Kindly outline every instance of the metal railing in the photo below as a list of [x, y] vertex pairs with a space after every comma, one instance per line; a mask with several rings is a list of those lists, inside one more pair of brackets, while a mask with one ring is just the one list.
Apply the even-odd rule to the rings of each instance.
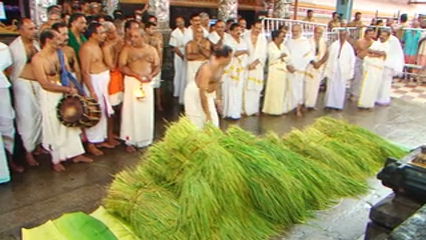
[[[262, 21], [262, 25], [264, 29], [265, 34], [268, 36], [270, 35], [272, 31], [277, 30], [282, 26], [287, 26], [291, 31], [292, 26], [297, 24], [301, 26], [303, 31], [302, 35], [306, 37], [312, 37], [314, 32], [314, 30], [317, 26], [321, 26], [325, 29], [327, 29], [327, 24], [318, 23], [287, 19], [269, 18], [263, 18]], [[287, 36], [287, 37], [291, 37], [291, 32], [290, 30]]]

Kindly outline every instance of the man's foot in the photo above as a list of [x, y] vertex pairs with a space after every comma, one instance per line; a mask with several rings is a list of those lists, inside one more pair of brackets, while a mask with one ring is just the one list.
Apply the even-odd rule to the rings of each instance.
[[93, 159], [86, 157], [84, 155], [80, 155], [76, 157], [73, 160], [74, 163], [89, 163], [93, 162]]
[[119, 136], [114, 134], [113, 137], [115, 140], [121, 140], [121, 138]]
[[119, 141], [118, 141], [113, 137], [112, 137], [107, 140], [107, 144], [111, 145], [115, 147], [121, 144]]
[[23, 166], [19, 165], [12, 160], [10, 160], [9, 163], [9, 165], [12, 171], [14, 172], [21, 173], [25, 171], [25, 168]]
[[90, 143], [88, 145], [88, 152], [96, 156], [100, 156], [104, 154], [102, 151], [97, 148], [94, 144]]
[[126, 150], [128, 153], [132, 153], [136, 152], [136, 149], [132, 146], [126, 146]]
[[33, 151], [33, 154], [37, 156], [38, 155], [45, 154], [49, 154], [49, 152], [42, 147], [40, 146], [39, 145], [36, 149], [36, 150]]
[[108, 142], [104, 142], [102, 143], [96, 144], [97, 147], [102, 148], [107, 148], [111, 149], [115, 147], [114, 145], [108, 143]]
[[299, 108], [296, 112], [296, 116], [299, 117], [303, 117], [303, 115], [300, 109]]
[[252, 115], [256, 116], [259, 116], [260, 115], [259, 112], [257, 112]]
[[60, 163], [56, 164], [53, 165], [53, 170], [57, 172], [65, 171], [65, 167]]
[[39, 164], [35, 159], [32, 153], [28, 152], [26, 152], [26, 161], [29, 166], [39, 166]]

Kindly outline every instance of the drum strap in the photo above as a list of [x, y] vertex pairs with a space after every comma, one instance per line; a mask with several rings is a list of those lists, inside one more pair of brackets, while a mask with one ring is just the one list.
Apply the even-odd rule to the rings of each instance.
[[71, 81], [77, 89], [80, 95], [85, 96], [85, 95], [84, 91], [82, 87], [75, 77], [66, 69], [64, 55], [65, 54], [61, 51], [63, 50], [58, 50], [57, 52], [60, 63], [61, 73], [61, 84], [64, 86], [70, 86], [69, 80], [71, 80]]

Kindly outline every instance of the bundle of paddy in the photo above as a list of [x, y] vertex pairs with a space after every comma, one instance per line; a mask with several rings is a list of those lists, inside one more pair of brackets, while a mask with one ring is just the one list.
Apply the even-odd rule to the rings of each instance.
[[[286, 166], [272, 157], [267, 148], [263, 149], [254, 147], [254, 142], [256, 141], [256, 137], [249, 133], [237, 127], [232, 127], [227, 130], [225, 137], [219, 138], [220, 143], [241, 165], [246, 173], [246, 181], [249, 187], [249, 196], [255, 210], [264, 218], [274, 223], [286, 225], [303, 221], [308, 214], [308, 209], [301, 193], [305, 186], [294, 177]], [[221, 135], [220, 130], [216, 130], [216, 135]]]
[[336, 171], [332, 167], [325, 164], [305, 157], [292, 151], [284, 145], [281, 139], [276, 135], [272, 133], [268, 133], [264, 138], [256, 142], [255, 146], [263, 149], [267, 149], [269, 154], [279, 161], [285, 164], [295, 178], [299, 180], [302, 183], [303, 187], [300, 191], [309, 207], [309, 209], [315, 210], [324, 209], [331, 205], [334, 198], [353, 196], [363, 193], [367, 187], [360, 181], [349, 177]]
[[323, 163], [329, 166], [335, 170], [354, 179], [365, 180], [365, 174], [356, 164], [341, 156], [331, 149], [325, 146], [315, 142], [311, 140], [309, 136], [307, 136], [299, 130], [295, 129], [283, 137], [283, 141], [286, 146], [291, 150], [302, 155], [303, 156], [315, 161]]
[[378, 163], [382, 164], [386, 158], [391, 157], [399, 158], [403, 157], [406, 153], [403, 149], [375, 134], [368, 130], [358, 126], [350, 124], [345, 121], [336, 119], [329, 117], [323, 117], [316, 120], [312, 127], [320, 131], [339, 142], [348, 144], [359, 150], [363, 150], [371, 155]]
[[338, 140], [334, 138], [331, 138], [318, 130], [312, 127], [308, 127], [303, 130], [305, 137], [311, 141], [330, 149], [340, 156], [346, 159], [348, 162], [358, 166], [360, 170], [364, 173], [363, 177], [369, 177], [376, 174], [382, 165], [375, 161], [375, 157], [369, 152], [365, 151], [365, 148], [357, 148], [347, 143]]
[[116, 175], [115, 179], [108, 191], [107, 197], [104, 200], [105, 207], [112, 213], [122, 219], [129, 224], [140, 239], [182, 239], [183, 235], [176, 230], [177, 218], [179, 209], [177, 199], [168, 191], [154, 183], [152, 177], [145, 171], [143, 167], [138, 167], [133, 170], [123, 171]]

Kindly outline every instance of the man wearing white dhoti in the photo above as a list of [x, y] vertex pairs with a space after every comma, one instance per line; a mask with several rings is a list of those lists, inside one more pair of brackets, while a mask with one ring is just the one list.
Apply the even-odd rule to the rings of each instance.
[[174, 71], [175, 73], [173, 82], [174, 84], [174, 92], [173, 96], [178, 97], [183, 96], [184, 91], [186, 84], [186, 79], [184, 79], [185, 73], [185, 67], [184, 63], [185, 57], [185, 50], [184, 39], [185, 33], [190, 30], [185, 28], [185, 22], [183, 17], [177, 17], [175, 21], [176, 27], [172, 32], [170, 38], [169, 45], [173, 48], [174, 56]]
[[120, 54], [119, 63], [120, 70], [125, 74], [124, 83], [125, 85], [120, 137], [127, 144], [126, 151], [131, 153], [136, 151], [135, 147], [140, 148], [145, 147], [153, 143], [154, 135], [154, 103], [153, 80], [160, 70], [160, 66], [158, 53], [155, 48], [145, 42], [142, 30], [134, 30], [130, 32], [131, 46], [125, 46]]
[[382, 31], [380, 35], [380, 41], [374, 42], [368, 50], [368, 55], [364, 59], [364, 63], [363, 80], [362, 78], [360, 97], [359, 97], [357, 106], [361, 109], [369, 109], [373, 108], [377, 99], [379, 88], [383, 74], [384, 64], [388, 54], [389, 54], [389, 43], [385, 41], [389, 38], [390, 33], [386, 31]]
[[221, 99], [220, 92], [220, 83], [224, 68], [231, 61], [232, 53], [232, 49], [226, 46], [215, 50], [210, 61], [201, 66], [196, 75], [196, 80], [189, 83], [185, 91], [185, 101], [184, 99], [185, 116], [195, 125], [199, 128], [202, 129], [208, 121], [210, 122], [215, 126], [219, 127], [219, 119], [216, 108], [216, 104], [220, 105], [220, 103], [216, 103], [215, 99]]
[[304, 106], [309, 109], [315, 109], [316, 104], [319, 91], [320, 83], [323, 77], [324, 67], [326, 62], [328, 58], [328, 49], [326, 41], [322, 37], [324, 29], [320, 26], [316, 26], [314, 30], [314, 34], [313, 38], [309, 39], [310, 44], [312, 49], [314, 49], [314, 59], [312, 63], [308, 65], [304, 79]]
[[103, 155], [103, 152], [97, 148], [100, 147], [112, 148], [116, 146], [104, 141], [107, 139], [107, 118], [113, 114], [114, 112], [109, 101], [109, 97], [108, 88], [110, 80], [110, 74], [108, 66], [105, 64], [102, 50], [100, 44], [104, 42], [106, 38], [106, 34], [104, 29], [100, 23], [94, 22], [89, 25], [88, 30], [89, 40], [83, 44], [80, 50], [80, 58], [84, 83], [91, 97], [97, 99], [101, 109], [101, 117], [99, 123], [92, 127], [85, 130], [88, 142], [88, 151], [95, 155]]
[[302, 27], [296, 24], [292, 26], [292, 37], [286, 41], [286, 46], [289, 51], [292, 58], [292, 62], [296, 72], [288, 75], [289, 83], [289, 87], [290, 93], [287, 100], [289, 105], [294, 109], [296, 107], [296, 116], [302, 116], [302, 108], [304, 101], [304, 80], [308, 65], [315, 63], [314, 51], [308, 39], [302, 36]]
[[35, 55], [32, 62], [34, 75], [41, 86], [40, 93], [39, 91], [42, 116], [43, 141], [43, 147], [47, 149], [51, 155], [54, 171], [64, 171], [65, 167], [60, 163], [72, 158], [74, 163], [83, 162], [92, 162], [92, 159], [83, 156], [84, 150], [80, 136], [81, 130], [78, 128], [72, 128], [62, 125], [57, 116], [56, 108], [63, 94], [76, 94], [77, 92], [75, 88], [68, 86], [64, 86], [67, 80], [61, 79], [61, 73], [65, 72], [69, 67], [62, 51], [58, 51], [61, 47], [62, 39], [59, 33], [53, 30], [47, 29], [40, 34], [40, 41], [43, 48], [40, 52]]
[[383, 75], [380, 81], [376, 103], [380, 105], [389, 105], [391, 101], [391, 92], [393, 77], [403, 72], [404, 62], [404, 55], [402, 47], [397, 37], [390, 35], [386, 41], [389, 43], [389, 50], [388, 54], [384, 63]]
[[187, 28], [189, 30], [185, 32], [184, 37], [184, 45], [185, 45], [190, 41], [194, 39], [195, 35], [195, 30], [201, 27], [201, 28], [203, 32], [203, 37], [206, 38], [208, 37], [209, 33], [208, 31], [201, 26], [201, 19], [199, 15], [200, 14], [193, 14], [192, 16], [191, 14], [190, 21], [191, 25]]
[[10, 45], [10, 50], [12, 55], [13, 61], [11, 76], [12, 85], [16, 114], [16, 120], [18, 133], [21, 137], [26, 153], [26, 162], [31, 166], [39, 166], [38, 162], [34, 158], [33, 154], [38, 154], [42, 151], [40, 147], [38, 147], [41, 142], [41, 118], [40, 105], [38, 99], [38, 93], [40, 89], [40, 85], [36, 80], [32, 70], [31, 62], [32, 57], [39, 51], [39, 46], [35, 39], [37, 34], [34, 23], [29, 18], [24, 18], [18, 24], [20, 36], [13, 41]]
[[202, 27], [199, 27], [194, 30], [195, 32], [194, 40], [188, 42], [185, 49], [187, 62], [186, 71], [186, 86], [195, 79], [195, 76], [200, 66], [204, 63], [210, 58], [211, 52], [211, 45], [209, 41], [203, 37], [203, 31]]
[[344, 108], [346, 89], [346, 84], [348, 80], [352, 78], [354, 74], [355, 62], [356, 61], [354, 51], [351, 45], [348, 41], [349, 34], [346, 29], [339, 32], [339, 40], [335, 41], [330, 47], [329, 52], [329, 56], [328, 61], [325, 68], [325, 75], [327, 78], [327, 89], [325, 97], [325, 107], [331, 109], [340, 110]]
[[[15, 138], [15, 132], [14, 123], [15, 113], [11, 101], [10, 89], [11, 85], [4, 72], [8, 67], [12, 65], [12, 56], [8, 47], [8, 46], [3, 43], [0, 43], [0, 56], [2, 56], [0, 59], [0, 96], [2, 96], [0, 99], [0, 133], [2, 137], [2, 143], [3, 147], [0, 147], [0, 151], [4, 153], [5, 158], [3, 160], [3, 154], [1, 154], [0, 165], [0, 183], [2, 179], [9, 178], [9, 174], [7, 162], [7, 159], [9, 159], [10, 166], [13, 171], [18, 172], [23, 172], [24, 168], [16, 163], [13, 159], [13, 155]], [[7, 150], [5, 153], [3, 148]]]
[[350, 84], [350, 88], [349, 90], [350, 96], [349, 100], [354, 101], [359, 97], [361, 88], [361, 85], [363, 74], [364, 57], [368, 55], [368, 50], [373, 43], [374, 41], [373, 37], [374, 37], [375, 32], [374, 28], [367, 28], [365, 31], [364, 37], [356, 41], [354, 48], [356, 53], [357, 59], [356, 57], [355, 70], [354, 77]]
[[243, 39], [247, 46], [249, 51], [248, 62], [247, 76], [246, 81], [243, 92], [243, 112], [248, 116], [254, 115], [258, 115], [260, 110], [260, 101], [261, 93], [263, 89], [264, 85], [264, 68], [266, 60], [267, 54], [267, 41], [265, 36], [262, 32], [262, 22], [257, 21], [253, 23], [251, 29], [247, 33], [243, 35]]
[[272, 42], [269, 43], [268, 48], [268, 60], [269, 64], [268, 75], [266, 86], [265, 96], [263, 108], [262, 112], [273, 115], [280, 115], [286, 113], [291, 110], [286, 104], [285, 97], [288, 91], [287, 72], [294, 72], [294, 67], [292, 67], [290, 55], [288, 50], [283, 43], [285, 36], [285, 32], [281, 31], [272, 31]]
[[248, 49], [246, 44], [241, 37], [241, 27], [237, 23], [233, 23], [230, 28], [230, 36], [224, 44], [232, 48], [232, 59], [229, 65], [225, 69], [224, 74], [222, 78], [222, 108], [222, 116], [226, 118], [237, 119], [241, 117], [242, 104], [243, 100], [243, 88], [245, 81], [247, 62], [248, 53]]

